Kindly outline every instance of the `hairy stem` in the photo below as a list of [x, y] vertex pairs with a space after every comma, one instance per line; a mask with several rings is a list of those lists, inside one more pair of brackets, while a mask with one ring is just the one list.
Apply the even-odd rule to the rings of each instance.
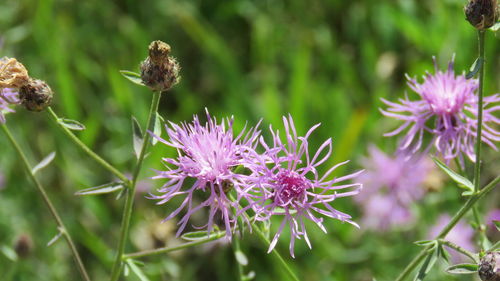
[[32, 171], [32, 168], [26, 156], [21, 148], [14, 138], [5, 124], [1, 126], [5, 134], [16, 151], [21, 159], [24, 166], [29, 176], [37, 188], [57, 225], [59, 230], [64, 237], [69, 247], [77, 265], [80, 272], [84, 281], [90, 281], [89, 276], [85, 268], [71, 236], [68, 232], [63, 222], [43, 186], [37, 179]]
[[478, 114], [477, 125], [476, 148], [476, 158], [474, 172], [474, 191], [477, 192], [480, 186], [480, 178], [481, 160], [482, 130], [483, 108], [483, 95], [485, 60], [484, 50], [485, 32], [484, 30], [478, 30], [479, 54], [479, 60], [481, 63], [479, 73], [478, 101], [478, 109], [477, 107]]
[[162, 92], [154, 92], [148, 117], [146, 130], [144, 131], [142, 147], [134, 170], [130, 186], [127, 190], [124, 208], [119, 241], [116, 257], [112, 269], [111, 280], [115, 281], [119, 278], [122, 266], [122, 258], [125, 248], [126, 241], [128, 236], [129, 228], [133, 207], [136, 185], [146, 153], [150, 140], [150, 136], [149, 131], [153, 131], [153, 118], [157, 111]]
[[49, 107], [47, 109], [51, 118], [57, 126], [59, 126], [70, 139], [78, 147], [82, 150], [103, 167], [116, 176], [122, 181], [128, 185], [130, 181], [119, 171], [105, 160], [95, 153], [78, 138], [67, 128], [59, 122], [60, 119], [52, 109], [53, 108]]
[[479, 261], [475, 254], [453, 243], [449, 241], [442, 239], [439, 240], [439, 244], [440, 243], [457, 251], [458, 252], [459, 252], [470, 258], [470, 259], [476, 263], [480, 262]]
[[[469, 199], [454, 216], [441, 232], [437, 235], [436, 239], [444, 239], [445, 237], [458, 222], [474, 205], [478, 200], [491, 191], [495, 188], [500, 181], [500, 176], [497, 177], [477, 193], [471, 196]], [[420, 263], [429, 253], [432, 246], [431, 245], [424, 248], [406, 267], [401, 273], [395, 281], [400, 281], [405, 280], [408, 276]]]

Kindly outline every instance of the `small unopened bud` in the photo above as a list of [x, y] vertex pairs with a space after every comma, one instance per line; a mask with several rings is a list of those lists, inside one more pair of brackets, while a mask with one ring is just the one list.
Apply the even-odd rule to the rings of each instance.
[[487, 254], [480, 260], [479, 266], [478, 273], [482, 281], [500, 281], [500, 252], [491, 252]]
[[494, 25], [498, 18], [498, 11], [497, 0], [469, 0], [468, 4], [464, 8], [466, 19], [477, 29], [481, 30], [486, 29]]
[[179, 71], [180, 67], [175, 58], [169, 55], [171, 50], [169, 45], [161, 41], [153, 41], [149, 47], [149, 55], [141, 64], [141, 78], [144, 84], [153, 90], [163, 92], [168, 90], [179, 82], [180, 78]]
[[29, 235], [25, 234], [21, 234], [18, 238], [15, 243], [14, 248], [19, 258], [25, 258], [29, 256], [33, 249], [33, 243]]
[[44, 81], [36, 79], [30, 79], [30, 81], [19, 89], [19, 96], [21, 103], [26, 109], [30, 111], [34, 111], [38, 112], [43, 110], [50, 105], [53, 97], [53, 93], [50, 87]]
[[19, 62], [14, 58], [4, 57], [0, 59], [0, 88], [19, 88], [28, 83], [29, 79], [28, 73], [24, 65]]

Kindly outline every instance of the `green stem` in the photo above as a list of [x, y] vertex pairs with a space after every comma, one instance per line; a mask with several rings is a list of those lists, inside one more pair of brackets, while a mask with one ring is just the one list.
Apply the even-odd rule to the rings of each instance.
[[499, 248], [500, 248], [500, 240], [498, 241], [487, 250], [486, 252], [490, 252], [495, 250]]
[[112, 271], [111, 280], [115, 281], [119, 278], [122, 266], [122, 259], [129, 230], [130, 221], [132, 213], [135, 194], [136, 185], [146, 153], [150, 140], [150, 135], [148, 131], [153, 131], [153, 118], [157, 111], [162, 92], [154, 92], [147, 121], [147, 126], [143, 136], [143, 141], [141, 150], [134, 170], [132, 180], [126, 195], [126, 201], [125, 201], [120, 235], [118, 249]]
[[60, 123], [60, 119], [52, 109], [51, 106], [47, 108], [50, 116], [57, 126], [59, 126], [64, 132], [75, 144], [92, 158], [103, 167], [112, 173], [116, 176], [122, 181], [128, 185], [130, 181], [124, 175], [105, 160], [95, 153], [78, 138], [67, 128]]
[[235, 257], [238, 269], [238, 279], [239, 281], [243, 281], [245, 279], [244, 274], [243, 266], [238, 260], [237, 256], [236, 256], [238, 252], [241, 252], [240, 240], [238, 236], [237, 238], [237, 234], [233, 236], [233, 245]]
[[475, 255], [475, 254], [455, 244], [451, 242], [446, 240], [440, 239], [439, 242], [440, 243], [457, 251], [463, 254], [471, 259], [476, 263], [480, 262], [479, 261]]
[[483, 108], [483, 95], [485, 60], [484, 50], [485, 32], [484, 30], [478, 30], [479, 52], [479, 60], [481, 63], [479, 73], [478, 101], [478, 116], [477, 123], [476, 150], [476, 159], [474, 173], [474, 184], [475, 192], [479, 191], [480, 183], [481, 156], [481, 150], [482, 140], [481, 142], [482, 134], [482, 130]]
[[5, 124], [1, 126], [5, 134], [16, 151], [21, 159], [28, 174], [31, 179], [37, 188], [49, 210], [58, 227], [65, 239], [71, 251], [83, 279], [87, 281], [90, 281], [90, 279], [77, 250], [74, 243], [63, 222], [43, 186], [37, 179], [32, 171], [32, 168], [26, 156], [21, 148], [14, 138]]
[[[458, 222], [474, 205], [478, 200], [495, 188], [500, 181], [500, 176], [497, 177], [477, 193], [471, 196], [469, 199], [454, 216], [451, 220], [445, 227], [438, 235], [435, 239], [444, 239], [445, 237]], [[430, 245], [422, 250], [406, 267], [401, 273], [395, 281], [401, 281], [408, 277], [408, 276], [420, 263], [429, 253], [432, 246]]]
[[140, 258], [172, 252], [188, 248], [195, 246], [200, 245], [213, 241], [217, 240], [225, 236], [225, 232], [220, 232], [209, 236], [206, 238], [191, 242], [175, 246], [170, 247], [158, 248], [158, 249], [142, 251], [123, 255], [123, 260], [134, 258]]

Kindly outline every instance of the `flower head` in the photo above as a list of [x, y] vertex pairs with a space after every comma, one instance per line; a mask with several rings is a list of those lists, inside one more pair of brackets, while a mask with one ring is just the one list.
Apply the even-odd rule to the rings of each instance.
[[283, 119], [286, 137], [286, 141], [282, 142], [278, 131], [271, 130], [273, 137], [273, 143], [270, 147], [261, 139], [261, 143], [265, 150], [260, 168], [257, 172], [258, 176], [254, 186], [257, 186], [261, 198], [251, 204], [257, 215], [256, 220], [267, 220], [272, 216], [278, 216], [283, 217], [281, 224], [270, 245], [269, 252], [274, 248], [286, 224], [290, 226], [291, 237], [290, 246], [290, 253], [294, 257], [294, 240], [304, 238], [309, 247], [311, 246], [304, 224], [304, 220], [310, 220], [317, 224], [322, 231], [327, 232], [323, 224], [323, 218], [315, 215], [324, 216], [337, 219], [358, 226], [351, 220], [351, 216], [334, 209], [331, 204], [337, 198], [355, 195], [359, 192], [362, 184], [354, 183], [343, 183], [346, 181], [355, 178], [360, 172], [336, 178], [329, 179], [329, 177], [336, 168], [348, 162], [347, 161], [331, 167], [321, 178], [317, 170], [318, 166], [327, 161], [331, 154], [331, 139], [326, 140], [314, 155], [310, 154], [308, 146], [308, 137], [320, 124], [313, 126], [304, 137], [298, 137], [295, 128], [292, 116]]
[[[477, 80], [467, 78], [463, 75], [456, 76], [453, 70], [453, 59], [446, 72], [439, 71], [436, 64], [436, 73], [432, 75], [428, 73], [424, 76], [422, 84], [415, 79], [408, 77], [408, 85], [421, 98], [418, 100], [400, 99], [400, 103], [396, 103], [385, 100], [382, 101], [390, 107], [386, 110], [381, 111], [386, 116], [405, 121], [402, 125], [385, 136], [394, 136], [409, 128], [409, 129], [401, 144], [401, 149], [415, 152], [421, 148], [423, 143], [424, 131], [432, 134], [432, 140], [425, 150], [434, 145], [438, 153], [448, 162], [458, 156], [461, 162], [464, 154], [472, 160], [475, 161], [474, 146], [478, 124], [477, 119], [477, 110], [478, 98], [475, 92], [479, 86]], [[498, 105], [490, 106], [500, 101], [500, 94], [484, 97], [483, 104], [483, 128], [482, 141], [496, 150], [494, 142], [500, 140], [500, 132], [494, 129], [492, 125], [500, 123], [500, 119], [494, 116], [494, 112], [500, 110]]]
[[[453, 243], [469, 251], [474, 251], [475, 248], [473, 240], [474, 236], [474, 230], [471, 226], [467, 224], [460, 220], [451, 231], [446, 235], [444, 239]], [[444, 228], [451, 220], [451, 216], [444, 214], [439, 216], [437, 221], [433, 227], [429, 230], [428, 237], [429, 239], [433, 239], [439, 235], [439, 234]], [[450, 248], [451, 259], [453, 263], [457, 263], [464, 262], [463, 256], [454, 250]]]
[[404, 153], [397, 153], [392, 157], [387, 155], [377, 148], [376, 146], [372, 145], [369, 150], [371, 156], [362, 160], [366, 171], [358, 178], [364, 187], [363, 191], [356, 197], [356, 202], [364, 209], [363, 226], [376, 230], [384, 231], [396, 226], [405, 225], [409, 224], [414, 220], [414, 216], [410, 211], [410, 205], [422, 197], [425, 191], [423, 185], [427, 175], [430, 171], [432, 166], [428, 159], [421, 157], [408, 158]]
[[0, 124], [6, 122], [6, 120], [4, 115], [5, 113], [14, 112], [14, 110], [9, 106], [13, 104], [18, 104], [19, 102], [18, 92], [13, 90], [9, 88], [0, 88]]
[[[163, 158], [167, 171], [157, 171], [157, 175], [152, 179], [167, 179], [166, 183], [159, 191], [161, 195], [152, 195], [152, 199], [161, 200], [156, 204], [163, 204], [169, 202], [173, 197], [181, 196], [185, 197], [180, 206], [164, 220], [168, 220], [180, 213], [183, 209], [187, 210], [179, 222], [180, 226], [177, 235], [181, 233], [186, 226], [192, 214], [205, 207], [209, 208], [208, 223], [198, 228], [203, 228], [209, 232], [213, 229], [216, 212], [220, 212], [227, 234], [227, 238], [231, 238], [231, 229], [235, 221], [231, 208], [238, 209], [238, 205], [229, 200], [227, 193], [234, 188], [239, 197], [246, 197], [242, 190], [246, 188], [246, 181], [248, 176], [234, 172], [237, 167], [249, 168], [253, 162], [250, 158], [255, 156], [255, 148], [259, 134], [256, 126], [245, 134], [243, 130], [237, 137], [233, 136], [233, 119], [222, 120], [218, 125], [216, 118], [211, 118], [207, 110], [207, 123], [203, 126], [196, 115], [192, 123], [183, 123], [179, 125], [170, 122], [170, 128], [166, 126], [168, 141], [154, 135], [161, 142], [176, 149], [179, 155], [175, 158]], [[203, 201], [196, 205], [195, 195], [203, 196]], [[195, 183], [184, 189], [182, 185], [188, 185], [188, 179], [193, 179]]]

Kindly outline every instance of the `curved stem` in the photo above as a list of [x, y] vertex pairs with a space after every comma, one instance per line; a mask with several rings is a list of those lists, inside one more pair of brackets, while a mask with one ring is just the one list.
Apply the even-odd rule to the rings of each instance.
[[[478, 200], [495, 188], [500, 181], [500, 176], [497, 177], [477, 193], [471, 196], [467, 202], [461, 208], [450, 221], [445, 227], [438, 235], [437, 239], [443, 239], [466, 213], [471, 209]], [[405, 268], [397, 278], [396, 281], [401, 281], [407, 278], [409, 274], [413, 271], [428, 254], [432, 246], [430, 245], [422, 250]]]
[[122, 266], [122, 259], [128, 234], [134, 199], [137, 180], [143, 163], [150, 140], [150, 135], [149, 131], [153, 131], [153, 116], [156, 114], [162, 92], [154, 92], [148, 117], [146, 130], [144, 131], [142, 147], [134, 170], [131, 182], [126, 194], [126, 200], [124, 206], [123, 216], [119, 241], [117, 254], [112, 269], [111, 280], [115, 281], [119, 278]]
[[481, 148], [482, 140], [481, 142], [482, 134], [483, 100], [484, 73], [485, 57], [484, 52], [485, 30], [478, 30], [479, 52], [479, 59], [477, 60], [481, 62], [479, 73], [478, 99], [478, 116], [477, 123], [476, 150], [476, 159], [474, 173], [474, 191], [477, 192], [480, 186], [480, 180], [481, 158]]
[[453, 243], [449, 241], [443, 239], [439, 239], [438, 242], [457, 251], [463, 254], [471, 259], [476, 263], [480, 262], [479, 261], [475, 255], [475, 254]]
[[143, 251], [139, 252], [131, 253], [123, 255], [123, 260], [134, 258], [141, 258], [149, 256], [158, 255], [180, 250], [207, 243], [213, 241], [217, 240], [225, 236], [225, 232], [221, 232], [208, 236], [210, 237], [191, 242], [175, 246], [169, 247], [160, 248], [152, 250]]
[[103, 167], [112, 173], [116, 176], [122, 181], [128, 185], [130, 180], [126, 177], [119, 171], [105, 160], [95, 153], [78, 138], [67, 128], [62, 125], [59, 121], [60, 119], [52, 109], [53, 108], [49, 107], [47, 109], [51, 118], [55, 123], [55, 124], [61, 128], [64, 132], [75, 144], [92, 158]]
[[28, 174], [31, 179], [37, 188], [57, 225], [59, 230], [64, 237], [71, 251], [83, 279], [87, 281], [90, 281], [89, 275], [88, 275], [78, 252], [74, 243], [63, 222], [43, 186], [38, 180], [32, 172], [32, 168], [26, 156], [19, 145], [14, 138], [5, 124], [1, 126], [5, 134], [16, 151], [21, 159]]

